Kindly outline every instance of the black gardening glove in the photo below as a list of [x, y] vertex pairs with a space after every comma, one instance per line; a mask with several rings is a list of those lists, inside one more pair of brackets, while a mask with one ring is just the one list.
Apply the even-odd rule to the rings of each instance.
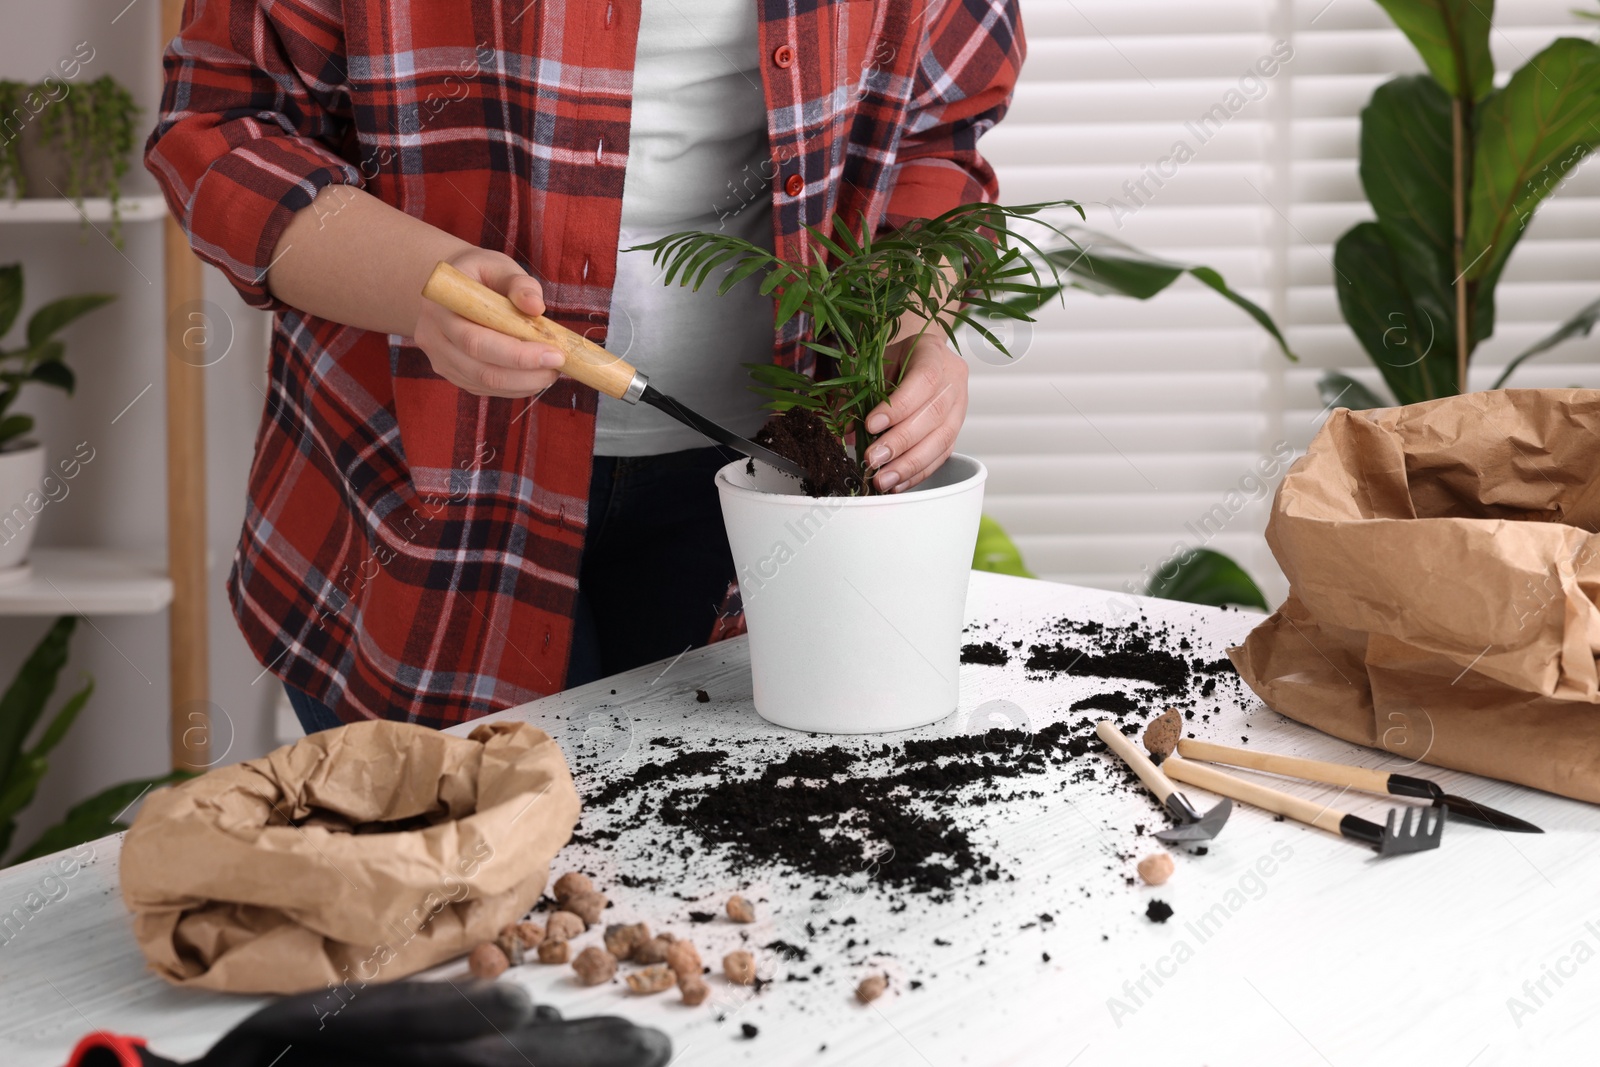
[[[526, 1067], [529, 1060], [541, 1067], [664, 1067], [670, 1058], [671, 1042], [662, 1032], [636, 1026], [616, 1016], [565, 1021], [553, 1007], [534, 1007], [524, 989], [511, 983], [405, 982], [304, 994], [276, 1001], [244, 1020], [189, 1067], [384, 1067], [412, 1064], [434, 1067]], [[67, 1067], [180, 1067], [146, 1049], [141, 1040], [100, 1033], [84, 1038]]]

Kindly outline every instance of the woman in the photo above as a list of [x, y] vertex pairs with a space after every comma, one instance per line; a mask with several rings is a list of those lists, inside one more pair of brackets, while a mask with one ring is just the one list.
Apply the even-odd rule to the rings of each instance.
[[[285, 685], [307, 730], [378, 716], [446, 726], [705, 643], [733, 573], [711, 474], [730, 459], [647, 406], [625, 407], [561, 375], [558, 351], [484, 330], [420, 298], [429, 270], [444, 259], [517, 302], [624, 354], [668, 394], [748, 435], [762, 419], [740, 363], [766, 357], [809, 371], [799, 322], [774, 334], [771, 302], [747, 290], [725, 298], [661, 286], [646, 254], [618, 250], [675, 230], [727, 228], [799, 258], [808, 224], [891, 227], [997, 193], [975, 142], [1006, 110], [1024, 50], [1016, 1], [825, 0], [803, 11], [754, 0], [478, 0], [456, 4], [214, 0], [188, 7], [183, 31], [168, 49], [162, 113], [145, 158], [200, 256], [222, 270], [250, 305], [274, 310], [269, 391], [229, 593], [248, 644]], [[870, 459], [878, 488], [900, 492], [927, 477], [949, 455], [966, 409], [966, 368], [933, 331], [915, 344], [900, 389], [868, 419], [881, 441]]]

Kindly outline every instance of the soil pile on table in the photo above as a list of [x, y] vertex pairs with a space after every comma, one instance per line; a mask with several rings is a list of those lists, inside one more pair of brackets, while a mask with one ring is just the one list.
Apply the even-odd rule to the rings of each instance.
[[1009, 651], [993, 641], [988, 641], [962, 645], [959, 661], [964, 664], [1003, 666], [1010, 661]]
[[[981, 734], [911, 741], [862, 753], [835, 746], [795, 752], [750, 778], [724, 779], [704, 789], [679, 789], [664, 799], [660, 815], [670, 825], [681, 825], [735, 861], [762, 867], [774, 865], [825, 878], [843, 878], [866, 870], [882, 884], [916, 893], [946, 893], [961, 884], [977, 884], [1002, 877], [995, 863], [975, 846], [969, 832], [940, 814], [950, 804], [980, 805], [1007, 798], [995, 788], [1000, 781], [1044, 773], [1051, 764], [1061, 765], [1088, 750], [1089, 742], [1073, 743], [1073, 726], [1059, 722], [1037, 732], [997, 729]], [[986, 788], [964, 800], [955, 794], [964, 787], [982, 783]]]
[[801, 484], [804, 492], [813, 497], [857, 495], [863, 483], [861, 472], [848, 455], [842, 442], [833, 435], [821, 418], [812, 412], [797, 408], [770, 417], [754, 437], [755, 442], [800, 465], [805, 473]]
[[[772, 745], [752, 739], [707, 749], [669, 736], [645, 741], [653, 757], [630, 773], [609, 780], [586, 796], [580, 842], [617, 841], [624, 826], [641, 826], [657, 819], [684, 832], [653, 844], [687, 859], [716, 855], [733, 870], [783, 870], [839, 881], [864, 873], [884, 890], [948, 897], [961, 887], [1009, 877], [983, 849], [975, 820], [962, 820], [958, 813], [1091, 783], [1117, 790], [1143, 791], [1134, 774], [1121, 761], [1080, 758], [1106, 749], [1093, 730], [1098, 719], [1111, 718], [1125, 735], [1136, 736], [1162, 707], [1174, 704], [1192, 722], [1196, 700], [1211, 696], [1224, 676], [1243, 689], [1227, 658], [1198, 658], [1189, 640], [1165, 625], [1139, 620], [1116, 624], [1061, 619], [1020, 640], [976, 640], [963, 645], [962, 662], [1005, 668], [1017, 658], [1030, 679], [1099, 678], [1116, 684], [1063, 705], [1059, 719], [1037, 730], [1000, 728], [882, 744], [868, 738], [818, 747], [780, 747], [776, 763], [751, 758]], [[1152, 802], [1150, 830], [1168, 820]], [[659, 881], [653, 874], [633, 877], [640, 883]]]
[[[1061, 619], [1022, 628], [999, 618], [965, 627], [961, 660], [996, 681], [1005, 675], [1032, 683], [1016, 697], [1028, 706], [998, 700], [911, 735], [841, 737], [757, 734], [632, 737], [628, 771], [621, 772], [608, 727], [587, 760], [582, 743], [568, 756], [575, 776], [589, 780], [575, 846], [595, 848], [615, 870], [614, 882], [682, 901], [678, 921], [709, 936], [721, 929], [721, 903], [730, 887], [749, 892], [758, 907], [771, 907], [778, 926], [745, 946], [766, 952], [773, 976], [752, 987], [754, 995], [772, 983], [827, 983], [851, 991], [865, 968], [904, 967], [908, 995], [947, 968], [969, 977], [1015, 940], [1047, 965], [1061, 937], [1108, 938], [1118, 928], [1079, 930], [1057, 915], [1081, 901], [1128, 894], [1126, 913], [1141, 925], [1170, 920], [1170, 904], [1136, 895], [1135, 863], [1148, 849], [1145, 836], [1172, 821], [1123, 762], [1107, 756], [1094, 724], [1106, 718], [1133, 738], [1166, 706], [1178, 708], [1185, 732], [1210, 719], [1219, 700], [1245, 696], [1243, 684], [1217, 646], [1193, 629], [1141, 616], [1103, 624]], [[1063, 801], [1094, 829], [1078, 867], [1041, 890], [1013, 836], [996, 833], [996, 821], [1032, 820]], [[1039, 917], [1004, 929], [989, 920], [988, 901], [1034, 896]], [[1106, 814], [1079, 803], [1092, 794], [1117, 798]], [[685, 718], [696, 716], [696, 690], [687, 688]], [[982, 929], [983, 937], [951, 939], [950, 930]]]
[[1191, 667], [1186, 658], [1161, 646], [1160, 636], [1136, 624], [1116, 627], [1097, 622], [1075, 622], [1063, 619], [1055, 628], [1065, 632], [1065, 640], [1035, 642], [1028, 650], [1026, 668], [1031, 674], [1049, 676], [1073, 674], [1105, 678], [1119, 678], [1152, 683], [1161, 696], [1175, 697], [1184, 694], [1190, 681]]

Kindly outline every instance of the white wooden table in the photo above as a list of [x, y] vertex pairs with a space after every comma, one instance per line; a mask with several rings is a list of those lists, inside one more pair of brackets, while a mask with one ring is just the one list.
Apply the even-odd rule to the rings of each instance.
[[[1547, 1063], [1564, 1054], [1592, 1060], [1600, 1014], [1600, 811], [1580, 803], [1428, 767], [1448, 788], [1533, 820], [1548, 833], [1518, 836], [1452, 823], [1440, 850], [1378, 862], [1368, 849], [1242, 808], [1203, 858], [1180, 853], [1172, 882], [1158, 890], [1126, 884], [1134, 858], [1157, 847], [1132, 824], [1161, 825], [1145, 796], [1092, 783], [1047, 789], [1043, 798], [984, 807], [974, 835], [1016, 880], [992, 883], [976, 901], [935, 906], [916, 899], [899, 914], [871, 893], [811, 900], [814, 881], [760, 873], [748, 895], [768, 898], [751, 940], [807, 943], [812, 955], [803, 969], [765, 960], [769, 971], [825, 969], [811, 981], [777, 981], [758, 994], [713, 979], [710, 1005], [688, 1010], [675, 995], [628, 999], [614, 986], [580, 989], [566, 968], [527, 966], [509, 975], [570, 1014], [619, 1011], [672, 1033], [680, 1064], [862, 1064], [1291, 1065], [1477, 1067]], [[58, 1065], [80, 1034], [99, 1028], [148, 1036], [157, 1052], [191, 1059], [260, 1001], [169, 988], [143, 970], [116, 887], [119, 839], [96, 841], [87, 867], [51, 882], [47, 858], [0, 874], [0, 958], [0, 1065]], [[547, 729], [577, 756], [606, 764], [579, 788], [640, 765], [654, 737], [674, 733], [694, 741], [760, 738], [769, 751], [834, 743], [768, 727], [752, 711], [744, 643], [736, 640], [504, 712]], [[744, 930], [725, 921], [689, 926], [688, 910], [717, 910], [731, 885], [716, 865], [674, 889], [697, 902], [616, 885], [617, 866], [606, 849], [582, 845], [564, 850], [555, 867], [590, 870], [616, 903], [612, 914], [693, 935], [712, 966]], [[1022, 638], [1047, 619], [1112, 617], [1109, 593], [975, 574], [968, 617]], [[960, 711], [921, 734], [963, 733], [989, 701], [1011, 701], [1038, 729], [1106, 682], [1076, 678], [1030, 682], [1017, 662], [1004, 667], [963, 667]], [[1320, 736], [1265, 709], [1219, 698], [1199, 736], [1297, 754], [1395, 768], [1398, 761]], [[1190, 626], [1202, 637], [1195, 654], [1212, 657], [1247, 633], [1254, 616], [1151, 601], [1146, 614]], [[807, 941], [802, 927], [849, 910], [872, 949], [841, 950], [836, 935]], [[891, 973], [892, 990], [869, 1008], [853, 1003], [849, 990], [870, 965]], [[1156, 926], [1142, 914], [1151, 895], [1173, 905], [1172, 921]], [[1375, 799], [1347, 805], [1370, 818], [1386, 807]], [[1332, 797], [1325, 787], [1290, 785], [1305, 796]]]

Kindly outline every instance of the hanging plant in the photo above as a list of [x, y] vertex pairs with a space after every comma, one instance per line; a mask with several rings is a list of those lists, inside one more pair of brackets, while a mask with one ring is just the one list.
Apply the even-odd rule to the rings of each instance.
[[38, 115], [42, 143], [62, 152], [68, 162], [66, 195], [81, 207], [85, 197], [98, 196], [110, 200], [112, 217], [111, 238], [120, 247], [119, 185], [128, 169], [135, 138], [136, 123], [140, 110], [129, 91], [109, 75], [75, 87]]
[[9, 186], [13, 189], [12, 196], [18, 196], [24, 192], [24, 179], [21, 171], [20, 148], [20, 131], [12, 117], [24, 114], [23, 102], [31, 88], [23, 83], [0, 79], [0, 195]]

